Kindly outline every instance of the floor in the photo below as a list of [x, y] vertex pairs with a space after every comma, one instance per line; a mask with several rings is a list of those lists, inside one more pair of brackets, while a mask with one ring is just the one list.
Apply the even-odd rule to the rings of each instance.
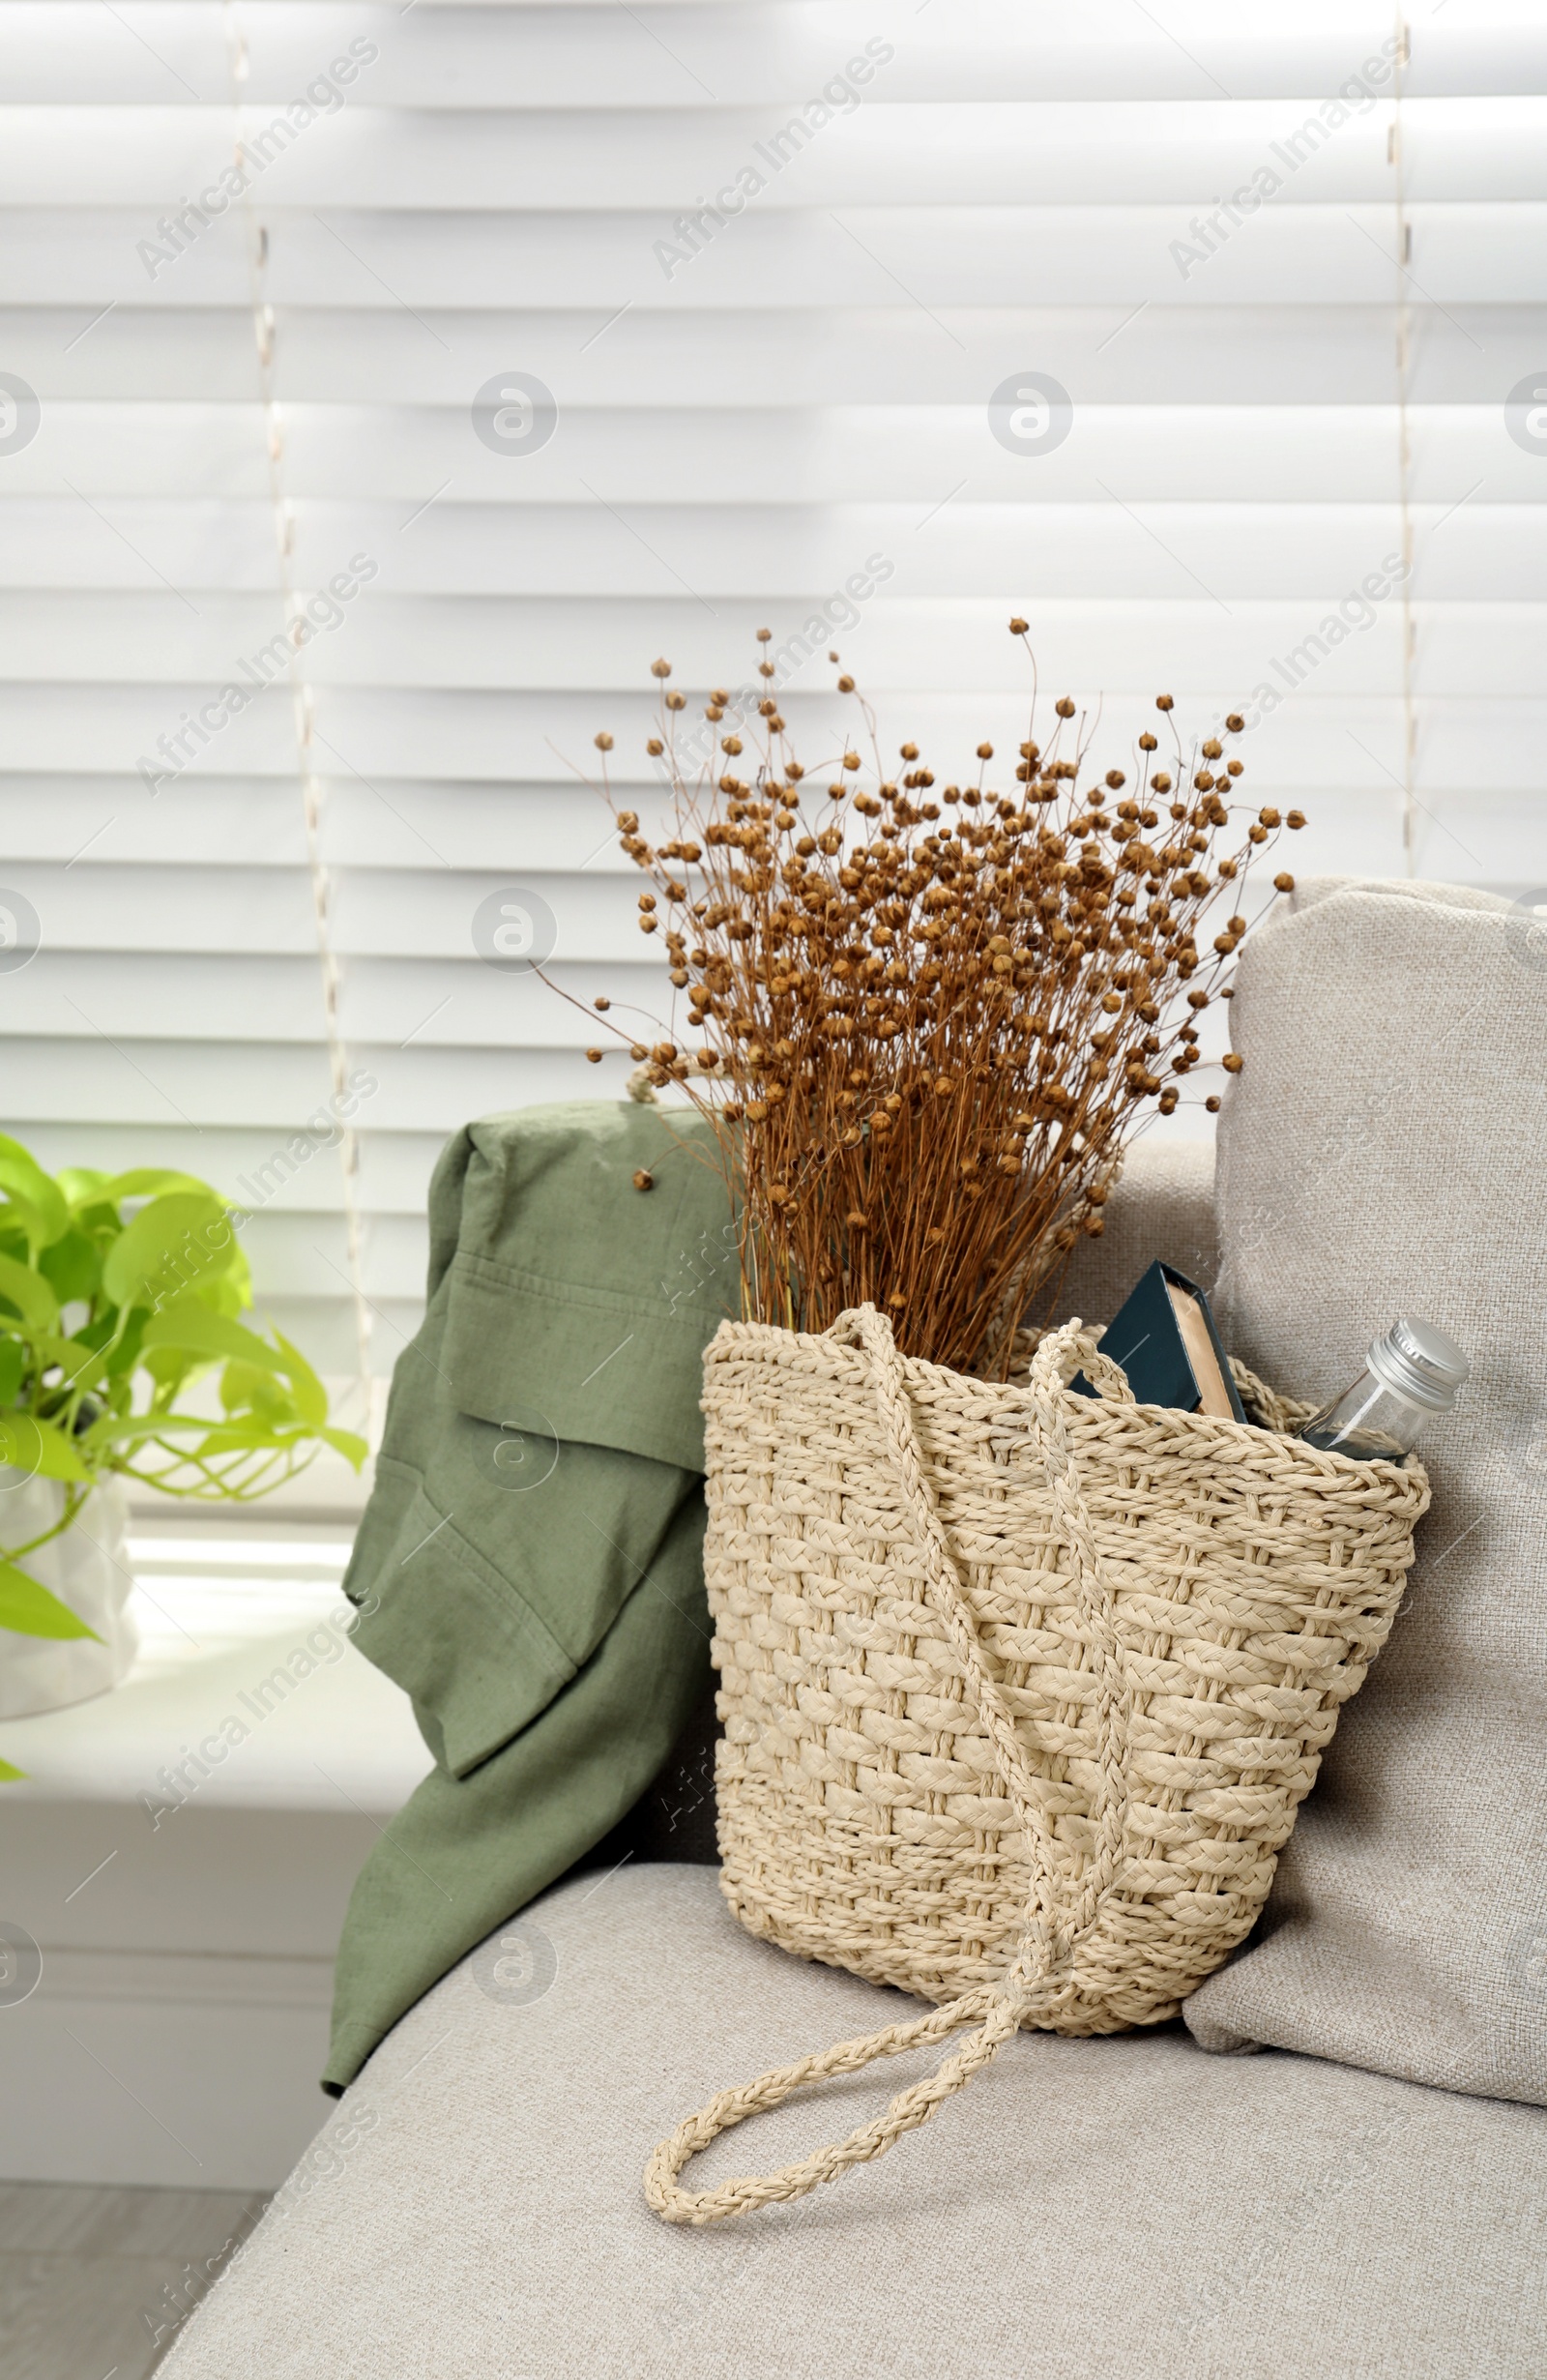
[[264, 2194], [82, 2185], [0, 2183], [0, 2368], [5, 2380], [145, 2380], [170, 2346], [175, 2332], [264, 2209]]

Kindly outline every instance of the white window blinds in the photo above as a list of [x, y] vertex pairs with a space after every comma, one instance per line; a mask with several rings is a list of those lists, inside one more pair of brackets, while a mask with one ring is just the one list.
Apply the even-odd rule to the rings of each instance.
[[214, 1178], [252, 1210], [246, 1236], [267, 1307], [338, 1382], [388, 1371], [419, 1311], [428, 1167], [445, 1134], [481, 1111], [621, 1088], [623, 1065], [585, 1065], [586, 1019], [475, 946], [550, 915], [558, 981], [661, 1012], [664, 979], [632, 927], [634, 884], [578, 774], [603, 727], [656, 807], [642, 743], [649, 661], [665, 652], [686, 689], [744, 682], [763, 623], [784, 655], [783, 708], [820, 751], [832, 643], [878, 701], [884, 732], [941, 756], [1014, 733], [1022, 687], [1007, 614], [1030, 620], [1045, 685], [1103, 701], [1116, 747], [1163, 687], [1188, 717], [1245, 711], [1250, 787], [1313, 820], [1287, 856], [1298, 868], [1414, 873], [1532, 891], [1544, 883], [1541, 502], [1547, 489], [1547, 19], [1534, 0], [1382, 6], [950, 0], [787, 5], [353, 6], [346, 0], [15, 0], [0, 12], [0, 1027], [6, 1126], [52, 1162], [179, 1161]]

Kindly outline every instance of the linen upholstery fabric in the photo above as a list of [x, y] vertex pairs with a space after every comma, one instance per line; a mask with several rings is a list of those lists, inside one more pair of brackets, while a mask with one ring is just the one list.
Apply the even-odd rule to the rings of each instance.
[[[1082, 1235], [1057, 1283], [1050, 1318], [1079, 1317], [1087, 1323], [1104, 1325], [1115, 1314], [1149, 1266], [1159, 1257], [1208, 1291], [1214, 1280], [1218, 1263], [1213, 1193], [1214, 1157], [1212, 1143], [1144, 1138], [1131, 1147], [1104, 1211], [1105, 1232], [1095, 1241]], [[1040, 1302], [1034, 1310], [1037, 1319], [1043, 1319]]]
[[1464, 2091], [1547, 2102], [1547, 947], [1521, 913], [1489, 896], [1435, 887], [1327, 882], [1310, 885], [1244, 946], [1232, 1014], [1245, 1067], [1220, 1119], [1218, 1206], [1222, 1265], [1215, 1302], [1227, 1346], [1286, 1389], [1321, 1399], [1348, 1384], [1371, 1337], [1403, 1311], [1434, 1320], [1470, 1354], [1474, 1374], [1453, 1416], [1433, 1422], [1418, 1444], [1434, 1491], [1406, 1601], [1365, 1690], [1344, 1719], [1278, 1868], [1258, 1938], [1186, 2003], [1185, 2022], [1211, 2048], [1268, 2042]]
[[[429, 1301], [424, 1326], [396, 1365], [377, 1477], [344, 1585], [360, 1608], [356, 1645], [409, 1691], [436, 1766], [388, 1826], [357, 1880], [338, 1953], [329, 2083], [346, 2083], [392, 2022], [496, 1924], [563, 1873], [624, 1817], [661, 1768], [707, 1684], [709, 1634], [702, 1578], [701, 1351], [736, 1280], [728, 1197], [697, 1119], [640, 1105], [585, 1103], [536, 1108], [473, 1124], [448, 1145], [431, 1183]], [[641, 1167], [656, 1181], [646, 1193], [632, 1184]]]
[[[859, 2183], [714, 2231], [670, 2230], [646, 2211], [637, 2178], [651, 2145], [721, 2084], [919, 2006], [832, 1970], [804, 1964], [741, 1932], [707, 1870], [659, 1866], [565, 1885], [448, 1977], [384, 2044], [162, 2365], [162, 2380], [746, 2380], [748, 2374], [849, 2374], [859, 2380], [1538, 2380], [1547, 2315], [1547, 2228], [1539, 2188], [1547, 2115], [1273, 2051], [1242, 2061], [1207, 2058], [1180, 2028], [1093, 2041], [1021, 2033], [978, 2083]], [[785, 2160], [877, 2111], [929, 2062], [922, 2052], [764, 2116], [705, 2153], [707, 2181]]]

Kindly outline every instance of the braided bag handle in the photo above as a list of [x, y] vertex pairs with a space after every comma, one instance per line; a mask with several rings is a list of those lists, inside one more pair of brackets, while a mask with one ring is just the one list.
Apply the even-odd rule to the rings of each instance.
[[[1034, 2008], [1047, 2003], [1070, 1968], [1077, 1944], [1094, 1924], [1121, 1864], [1127, 1798], [1125, 1751], [1133, 1703], [1119, 1656], [1112, 1595], [1103, 1582], [1067, 1443], [1063, 1397], [1065, 1378], [1079, 1366], [1103, 1393], [1132, 1403], [1126, 1379], [1076, 1319], [1043, 1338], [1032, 1363], [1031, 1431], [1048, 1477], [1056, 1520], [1070, 1553], [1077, 1602], [1098, 1652], [1096, 1851], [1071, 1907], [1061, 1908], [1054, 1887], [1050, 1834], [1002, 1688], [987, 1666], [914, 1430], [902, 1362], [888, 1319], [867, 1305], [841, 1315], [830, 1334], [856, 1336], [866, 1353], [888, 1447], [916, 1526], [931, 1600], [976, 1690], [978, 1708], [1032, 1856], [1029, 1905], [1014, 1962], [999, 1984], [982, 1985], [923, 2016], [842, 2042], [722, 2093], [656, 2148], [643, 2175], [646, 2203], [666, 2221], [701, 2227], [774, 2202], [791, 2200], [883, 2154], [989, 2064]], [[799, 2162], [696, 2194], [678, 2186], [689, 2159], [721, 2134], [805, 2086], [945, 2038], [973, 2022], [978, 2028], [932, 2076], [896, 2096], [880, 2117]]]

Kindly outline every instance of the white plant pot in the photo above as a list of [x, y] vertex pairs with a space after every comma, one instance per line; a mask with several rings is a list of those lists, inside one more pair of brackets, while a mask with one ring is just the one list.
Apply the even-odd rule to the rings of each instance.
[[[137, 1633], [127, 1607], [133, 1581], [124, 1557], [129, 1503], [119, 1480], [111, 1478], [94, 1486], [70, 1528], [20, 1558], [19, 1567], [49, 1590], [93, 1630], [102, 1641], [34, 1637], [0, 1628], [0, 1719], [17, 1718], [82, 1701], [107, 1690], [125, 1677], [137, 1648]], [[0, 1466], [0, 1553], [26, 1543], [59, 1519], [66, 1492], [59, 1483], [25, 1475], [9, 1466]]]

